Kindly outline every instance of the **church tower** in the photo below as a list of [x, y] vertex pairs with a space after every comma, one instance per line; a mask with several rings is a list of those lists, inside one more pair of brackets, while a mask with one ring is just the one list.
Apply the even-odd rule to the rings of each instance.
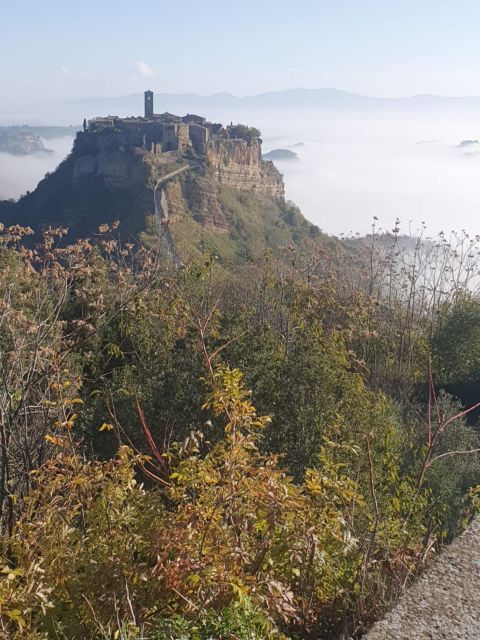
[[144, 102], [145, 118], [149, 118], [153, 117], [154, 112], [153, 103], [153, 92], [149, 90], [147, 90], [144, 94]]

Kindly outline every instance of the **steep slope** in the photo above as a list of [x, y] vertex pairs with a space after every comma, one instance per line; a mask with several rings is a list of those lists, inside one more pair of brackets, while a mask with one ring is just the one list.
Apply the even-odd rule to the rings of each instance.
[[36, 230], [46, 226], [68, 226], [70, 239], [87, 236], [96, 232], [100, 224], [119, 220], [121, 238], [141, 237], [145, 242], [152, 242], [161, 225], [155, 210], [154, 188], [161, 185], [171, 233], [178, 251], [185, 255], [212, 250], [221, 258], [233, 260], [240, 256], [255, 256], [267, 248], [277, 251], [288, 245], [301, 243], [302, 238], [315, 238], [319, 233], [318, 229], [306, 221], [296, 207], [285, 202], [282, 177], [272, 163], [261, 159], [261, 141], [227, 141], [210, 145], [207, 153], [199, 155], [189, 149], [186, 154], [160, 153], [137, 146], [126, 144], [118, 134], [96, 136], [81, 132], [77, 136], [72, 152], [52, 174], [46, 176], [34, 191], [21, 198], [17, 203], [0, 203], [0, 223], [29, 225]]

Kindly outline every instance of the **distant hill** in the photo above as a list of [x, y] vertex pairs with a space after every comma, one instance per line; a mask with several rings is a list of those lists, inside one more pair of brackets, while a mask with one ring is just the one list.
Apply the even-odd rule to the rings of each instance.
[[[280, 110], [307, 109], [334, 111], [438, 111], [465, 110], [480, 110], [480, 97], [446, 97], [431, 95], [419, 95], [411, 97], [391, 98], [377, 98], [334, 89], [307, 89], [300, 88], [281, 91], [266, 92], [261, 94], [241, 97], [228, 93], [221, 93], [205, 96], [194, 93], [185, 94], [155, 93], [155, 103], [158, 111], [187, 112], [197, 111], [203, 113], [213, 110], [228, 110], [233, 113], [238, 110]], [[100, 114], [125, 115], [139, 114], [138, 106], [143, 100], [143, 95], [138, 93], [119, 97], [92, 97], [61, 103], [61, 107], [65, 112], [82, 113], [89, 117]]]
[[[288, 112], [305, 110], [341, 113], [410, 113], [414, 114], [461, 113], [471, 112], [480, 115], [480, 97], [473, 96], [461, 97], [446, 97], [426, 94], [409, 97], [385, 98], [368, 96], [331, 88], [314, 89], [296, 88], [280, 91], [273, 91], [247, 96], [237, 96], [227, 92], [205, 95], [194, 93], [179, 94], [155, 92], [155, 109], [158, 114], [165, 111], [176, 113], [201, 113], [209, 117], [223, 119], [227, 114], [234, 119], [241, 118], [245, 115], [262, 112], [269, 113], [281, 111]], [[76, 123], [100, 115], [116, 115], [121, 116], [140, 115], [143, 102], [143, 93], [136, 93], [123, 96], [89, 97], [50, 104], [42, 103], [8, 105], [0, 101], [0, 123], [8, 124], [31, 123]]]
[[14, 128], [21, 132], [38, 136], [44, 139], [51, 139], [63, 137], [70, 137], [74, 138], [77, 132], [81, 129], [81, 125], [69, 126], [38, 126], [22, 125]]
[[39, 136], [34, 133], [25, 130], [21, 127], [0, 127], [0, 152], [18, 156], [21, 156], [44, 153], [52, 153], [45, 146]]
[[282, 176], [272, 163], [261, 159], [261, 141], [223, 138], [212, 141], [206, 152], [197, 152], [190, 146], [183, 152], [168, 151], [164, 153], [128, 142], [128, 135], [113, 127], [97, 133], [90, 131], [78, 133], [71, 153], [56, 169], [42, 180], [34, 191], [14, 202], [0, 202], [0, 223], [29, 226], [38, 231], [48, 226], [69, 228], [69, 240], [94, 235], [101, 224], [118, 220], [120, 237], [125, 240], [139, 238], [149, 245], [157, 239], [159, 228], [173, 239], [174, 253], [182, 257], [212, 253], [225, 262], [234, 263], [240, 259], [263, 256], [265, 249], [277, 254], [287, 248], [303, 246], [318, 242], [322, 236], [320, 230], [306, 220], [295, 206], [285, 201]]
[[298, 154], [290, 149], [274, 149], [267, 153], [263, 154], [263, 159], [268, 160], [276, 161], [289, 160], [298, 160]]
[[457, 146], [460, 148], [465, 148], [479, 145], [479, 140], [477, 139], [468, 139], [460, 142], [461, 143]]

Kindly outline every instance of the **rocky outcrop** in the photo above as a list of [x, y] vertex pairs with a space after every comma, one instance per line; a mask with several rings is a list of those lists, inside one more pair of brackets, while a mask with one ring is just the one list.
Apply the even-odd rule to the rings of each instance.
[[217, 191], [214, 183], [205, 176], [202, 177], [192, 176], [187, 177], [183, 185], [183, 193], [192, 216], [206, 228], [220, 234], [227, 233], [229, 229], [229, 225], [224, 212], [219, 201]]
[[40, 137], [34, 134], [25, 132], [17, 128], [14, 127], [10, 128], [0, 128], [0, 152], [8, 153], [14, 155], [29, 155], [39, 153], [52, 153], [50, 150], [46, 149]]
[[97, 176], [101, 178], [107, 188], [111, 190], [121, 189], [120, 190], [128, 189], [133, 187], [146, 177], [146, 173], [145, 169], [135, 156], [129, 153], [116, 150], [110, 153], [101, 152], [96, 156], [82, 156], [76, 159], [74, 163], [72, 185], [77, 186], [85, 176]]
[[[210, 229], [221, 232], [227, 228], [227, 223], [215, 192], [214, 181], [254, 195], [263, 199], [284, 199], [284, 186], [282, 177], [272, 162], [264, 161], [261, 155], [261, 142], [257, 140], [248, 141], [241, 139], [221, 139], [209, 141], [206, 157], [198, 159], [197, 164], [209, 169], [205, 178], [190, 179], [182, 182], [181, 193], [171, 183], [165, 193], [170, 200], [170, 210], [177, 213], [172, 215], [184, 215], [186, 208]], [[73, 156], [73, 185], [77, 186], [87, 176], [98, 176], [109, 190], [125, 190], [146, 182], [153, 188], [159, 178], [173, 169], [175, 164], [183, 161], [176, 152], [156, 154], [147, 149], [128, 144], [128, 138], [124, 133], [98, 135], [82, 132], [77, 136]]]
[[207, 153], [208, 159], [213, 169], [214, 175], [219, 182], [240, 190], [252, 193], [263, 199], [267, 198], [284, 199], [284, 186], [282, 177], [272, 162], [262, 160], [261, 149], [261, 144], [259, 140], [248, 141], [235, 139], [227, 140], [210, 141]]
[[148, 170], [145, 166], [143, 160], [147, 155], [139, 149], [118, 144], [109, 143], [108, 138], [90, 136], [89, 140], [77, 137], [72, 155], [73, 169], [72, 186], [78, 186], [85, 177], [97, 176], [101, 179], [106, 187], [111, 190], [122, 190], [129, 189], [147, 179]]
[[[284, 189], [282, 177], [273, 164], [262, 160], [260, 144], [234, 140], [213, 143], [207, 160], [195, 161], [196, 170], [187, 175], [179, 176], [163, 185], [172, 224], [183, 217], [190, 216], [205, 228], [218, 234], [228, 233], [229, 224], [218, 197], [218, 190], [222, 184], [250, 193], [262, 199], [283, 199]], [[153, 189], [160, 178], [187, 162], [175, 153], [153, 154], [144, 149], [119, 146], [112, 148], [107, 138], [82, 136], [72, 155], [73, 170], [72, 187], [79, 188], [89, 178], [94, 178], [112, 193], [127, 192], [136, 194], [136, 213], [143, 218], [153, 214]]]
[[274, 149], [269, 152], [262, 155], [264, 160], [279, 161], [285, 161], [298, 160], [298, 154], [290, 149]]
[[[185, 235], [185, 244], [209, 242], [212, 247], [219, 240], [224, 248], [228, 245], [231, 257], [235, 255], [235, 242], [247, 243], [261, 233], [267, 238], [290, 237], [286, 220], [283, 178], [273, 164], [261, 159], [261, 140], [221, 137], [209, 140], [202, 154], [190, 149], [183, 154], [176, 151], [164, 152], [143, 142], [132, 144], [129, 133], [110, 129], [104, 132], [82, 131], [78, 133], [71, 153], [54, 172], [41, 181], [35, 191], [20, 200], [4, 217], [3, 222], [15, 221], [37, 229], [47, 225], [69, 227], [71, 239], [95, 233], [100, 224], [120, 221], [120, 233], [125, 237], [137, 236], [151, 227], [149, 222], [162, 207], [167, 211], [173, 235]], [[158, 203], [153, 194], [160, 183], [163, 201]], [[259, 238], [258, 242], [268, 244], [269, 240]]]

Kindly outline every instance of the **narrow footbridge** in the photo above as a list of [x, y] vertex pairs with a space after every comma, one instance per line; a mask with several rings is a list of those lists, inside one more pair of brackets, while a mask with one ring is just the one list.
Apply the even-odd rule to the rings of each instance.
[[170, 219], [169, 216], [168, 204], [164, 189], [164, 186], [172, 179], [186, 172], [197, 168], [197, 164], [187, 164], [172, 172], [159, 178], [154, 189], [154, 198], [155, 214], [159, 236], [168, 253], [172, 258], [176, 269], [181, 266], [181, 261], [176, 251], [172, 235], [168, 223]]

